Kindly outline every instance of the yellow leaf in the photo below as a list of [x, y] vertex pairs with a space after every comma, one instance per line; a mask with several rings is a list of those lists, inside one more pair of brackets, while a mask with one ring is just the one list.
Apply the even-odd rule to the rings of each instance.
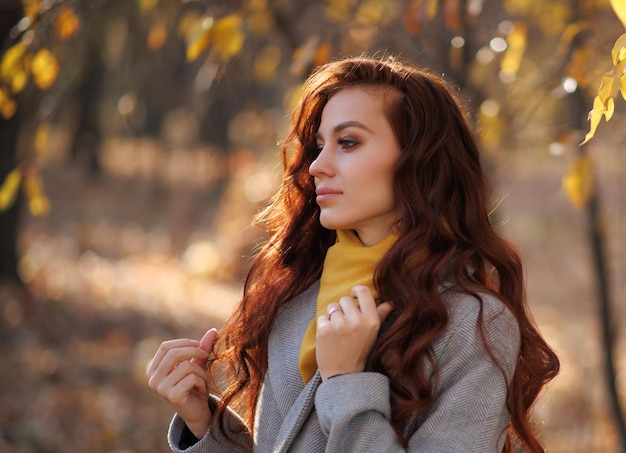
[[255, 79], [261, 83], [270, 83], [274, 81], [281, 58], [281, 52], [279, 48], [275, 46], [267, 46], [261, 51], [255, 59], [253, 70]]
[[59, 73], [59, 65], [55, 56], [47, 48], [41, 48], [35, 55], [32, 62], [31, 70], [34, 77], [34, 80], [38, 87], [44, 90], [48, 89], [56, 80]]
[[337, 22], [344, 22], [350, 19], [353, 15], [353, 8], [356, 2], [355, 0], [332, 0], [326, 2], [325, 12], [327, 17], [330, 21]]
[[620, 89], [623, 99], [626, 100], [626, 74], [623, 74], [619, 77], [620, 81]]
[[586, 135], [584, 141], [580, 144], [582, 145], [588, 142], [595, 134], [597, 128], [603, 116], [606, 116], [607, 107], [597, 95], [594, 99], [593, 108], [589, 113], [590, 131]]
[[593, 188], [593, 164], [591, 158], [588, 154], [584, 154], [574, 163], [568, 173], [562, 178], [562, 187], [567, 197], [573, 205], [580, 209], [584, 208], [587, 204], [592, 194]]
[[14, 73], [19, 69], [21, 62], [25, 53], [26, 47], [21, 41], [8, 49], [5, 53], [0, 64], [0, 77], [6, 81], [10, 81], [13, 77]]
[[524, 55], [527, 43], [527, 27], [520, 23], [516, 23], [513, 31], [507, 36], [507, 50], [501, 62], [501, 67], [502, 71], [513, 74], [517, 73]]
[[183, 16], [178, 22], [177, 29], [177, 35], [182, 38], [186, 38], [190, 32], [191, 29], [197, 22], [200, 17], [199, 13], [196, 11], [186, 11]]
[[8, 99], [10, 100], [5, 101], [3, 105], [2, 106], [2, 115], [4, 119], [8, 119], [12, 118], [15, 113], [17, 106], [16, 102], [12, 99]]
[[268, 10], [264, 9], [263, 10], [253, 11], [247, 14], [247, 28], [249, 32], [258, 35], [265, 36], [271, 31], [274, 26], [274, 20], [272, 14]]
[[55, 27], [57, 35], [61, 41], [65, 41], [74, 35], [78, 30], [80, 25], [80, 21], [73, 8], [69, 7], [65, 7], [59, 14], [56, 20]]
[[226, 60], [238, 54], [243, 47], [245, 36], [240, 27], [241, 17], [235, 13], [224, 17], [217, 22], [213, 30], [213, 39], [216, 50], [223, 60]]
[[355, 15], [356, 21], [362, 24], [369, 25], [375, 25], [381, 22], [386, 7], [385, 2], [378, 0], [365, 0], [359, 7]]
[[211, 31], [214, 22], [212, 17], [204, 16], [197, 19], [190, 27], [186, 37], [187, 46], [186, 57], [188, 62], [194, 62], [210, 45], [212, 36]]
[[41, 123], [38, 127], [36, 131], [34, 141], [34, 145], [37, 155], [40, 157], [46, 154], [48, 147], [50, 132], [50, 127], [49, 123]]
[[623, 0], [610, 0], [611, 5], [614, 11], [619, 19], [622, 23], [625, 29], [626, 27], [626, 2]]
[[626, 32], [617, 39], [612, 49], [611, 53], [612, 57], [613, 65], [616, 66], [622, 61], [626, 58]]
[[438, 10], [438, 8], [439, 0], [428, 0], [426, 5], [426, 11], [428, 19], [434, 19], [437, 14]]
[[4, 211], [11, 207], [17, 195], [23, 173], [17, 168], [7, 174], [2, 185], [0, 188], [0, 212]]
[[14, 99], [8, 94], [5, 88], [0, 88], [0, 112], [5, 119], [10, 119], [14, 114], [16, 110], [17, 106]]
[[28, 80], [28, 73], [23, 70], [19, 70], [15, 72], [11, 81], [11, 89], [14, 94], [20, 93], [25, 86]]
[[140, 10], [143, 13], [149, 12], [153, 10], [158, 4], [158, 0], [137, 0]]
[[24, 175], [24, 188], [28, 198], [28, 202], [29, 210], [33, 216], [42, 216], [48, 214], [50, 207], [49, 201], [43, 190], [43, 182], [36, 170], [32, 169]]

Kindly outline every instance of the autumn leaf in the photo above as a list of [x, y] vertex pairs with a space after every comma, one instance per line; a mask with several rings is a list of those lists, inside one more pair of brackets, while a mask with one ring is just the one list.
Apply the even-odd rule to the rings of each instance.
[[38, 87], [44, 90], [48, 89], [56, 80], [58, 76], [60, 67], [56, 58], [52, 52], [45, 48], [41, 48], [35, 55], [32, 62], [31, 72], [33, 73], [34, 80]]
[[42, 0], [23, 0], [24, 10], [25, 16], [28, 17], [32, 19], [38, 16]]
[[255, 79], [261, 83], [270, 83], [274, 81], [281, 58], [281, 53], [280, 48], [273, 46], [267, 46], [259, 52], [258, 56], [255, 58], [253, 70]]
[[0, 212], [4, 211], [11, 207], [17, 195], [23, 173], [17, 168], [7, 174], [2, 185], [0, 188]]
[[50, 132], [50, 123], [41, 123], [38, 127], [35, 134], [34, 143], [35, 150], [38, 156], [40, 157], [45, 155], [47, 151], [48, 147]]
[[223, 60], [227, 60], [240, 52], [243, 47], [245, 36], [240, 27], [241, 19], [240, 15], [234, 14], [223, 17], [216, 23], [212, 31], [213, 37], [213, 43], [218, 53]]
[[208, 16], [202, 16], [194, 21], [194, 23], [190, 26], [186, 35], [187, 48], [186, 57], [188, 62], [193, 62], [210, 46], [212, 37], [211, 32], [214, 21], [212, 17]]
[[567, 174], [563, 177], [562, 186], [565, 193], [570, 202], [576, 207], [580, 209], [584, 208], [587, 204], [592, 194], [593, 188], [593, 166], [591, 157], [587, 154], [583, 154], [576, 160]]
[[161, 49], [165, 44], [167, 40], [168, 36], [167, 24], [163, 21], [158, 21], [152, 25], [148, 34], [147, 41], [147, 45], [148, 49], [155, 51]]
[[80, 21], [74, 10], [70, 7], [65, 7], [59, 14], [56, 20], [55, 25], [56, 33], [60, 40], [64, 41], [68, 39], [74, 35], [78, 30], [80, 25]]
[[142, 13], [146, 13], [151, 11], [156, 8], [158, 4], [158, 0], [137, 0], [137, 2], [139, 6], [139, 8]]
[[622, 23], [625, 29], [626, 29], [626, 2], [623, 0], [610, 0], [611, 5], [615, 13], [619, 19]]
[[439, 0], [413, 0], [407, 9], [402, 14], [403, 21], [406, 29], [410, 34], [418, 34], [422, 29], [423, 24], [429, 20], [432, 20], [437, 15]]
[[20, 68], [26, 49], [25, 45], [21, 42], [19, 42], [8, 49], [5, 53], [0, 64], [0, 77], [7, 82], [11, 81], [16, 71]]
[[333, 45], [329, 42], [325, 42], [319, 46], [315, 52], [313, 59], [313, 64], [316, 66], [320, 66], [330, 61], [334, 54]]
[[513, 74], [517, 74], [527, 46], [527, 26], [518, 22], [512, 32], [507, 37], [507, 50], [501, 62], [501, 70], [506, 73]]
[[593, 108], [589, 113], [590, 129], [581, 145], [585, 144], [594, 136], [601, 119], [604, 115], [606, 121], [610, 120], [614, 111], [614, 98], [619, 90], [626, 101], [626, 33], [618, 38], [612, 50], [612, 55], [613, 69], [602, 77], [601, 84], [598, 93], [593, 102]]
[[43, 181], [34, 167], [28, 170], [24, 177], [24, 189], [28, 197], [28, 204], [29, 210], [33, 216], [44, 216], [48, 214], [50, 209], [50, 204], [48, 199], [44, 192]]
[[448, 0], [444, 2], [444, 16], [445, 24], [448, 29], [454, 30], [458, 28], [460, 21], [460, 4], [459, 0]]
[[5, 88], [0, 88], [0, 112], [4, 119], [10, 119], [14, 114], [16, 110], [17, 106], [15, 101], [7, 92]]
[[333, 0], [326, 2], [325, 12], [327, 17], [330, 21], [337, 22], [344, 22], [348, 20], [353, 14], [353, 9], [356, 3], [356, 0]]

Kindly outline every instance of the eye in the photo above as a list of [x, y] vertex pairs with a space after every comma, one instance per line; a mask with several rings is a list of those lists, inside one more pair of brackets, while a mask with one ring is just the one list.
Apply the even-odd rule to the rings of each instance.
[[354, 139], [347, 137], [342, 137], [337, 140], [337, 144], [343, 149], [347, 149], [352, 147], [358, 144], [358, 141]]
[[324, 146], [324, 144], [320, 142], [319, 142], [314, 145], [315, 154], [318, 155], [321, 153], [321, 152]]

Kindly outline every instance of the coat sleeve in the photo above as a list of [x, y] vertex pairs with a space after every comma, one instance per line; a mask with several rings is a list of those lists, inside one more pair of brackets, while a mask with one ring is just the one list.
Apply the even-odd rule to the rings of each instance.
[[194, 443], [186, 441], [190, 434], [183, 419], [177, 414], [175, 414], [170, 424], [168, 435], [168, 440], [171, 450], [175, 453], [240, 453], [252, 451], [252, 440], [249, 432], [240, 417], [234, 411], [228, 411], [228, 418], [229, 422], [228, 425], [234, 438], [240, 445], [238, 446], [232, 443], [225, 438], [220, 431], [217, 423], [213, 423], [203, 438]]
[[440, 371], [439, 387], [432, 404], [425, 414], [419, 416], [409, 434], [408, 447], [404, 448], [399, 442], [390, 423], [391, 416], [389, 379], [380, 373], [358, 373], [334, 377], [322, 383], [317, 391], [315, 403], [322, 430], [328, 437], [327, 452], [357, 452], [361, 451], [398, 452], [404, 451], [438, 453], [477, 451], [484, 452], [502, 452], [510, 417], [507, 408], [507, 393], [506, 382], [512, 379], [519, 351], [519, 328], [513, 316], [497, 299], [484, 297], [482, 315], [485, 336], [492, 352], [504, 371], [506, 378], [485, 349], [477, 323], [480, 312], [480, 303], [469, 297], [463, 297], [454, 304], [446, 333], [433, 344], [436, 361]]

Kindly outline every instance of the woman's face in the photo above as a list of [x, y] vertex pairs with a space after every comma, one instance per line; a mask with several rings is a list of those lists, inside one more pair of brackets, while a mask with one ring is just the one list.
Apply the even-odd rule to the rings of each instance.
[[390, 225], [399, 218], [399, 212], [392, 188], [393, 168], [400, 154], [400, 147], [383, 110], [385, 98], [396, 94], [382, 88], [357, 86], [343, 89], [330, 98], [323, 110], [319, 129], [316, 135], [319, 154], [310, 166], [309, 172], [314, 178], [317, 196], [316, 201], [321, 208], [320, 221], [325, 228], [336, 230], [355, 230], [364, 245], [373, 245], [386, 237], [390, 232]]

